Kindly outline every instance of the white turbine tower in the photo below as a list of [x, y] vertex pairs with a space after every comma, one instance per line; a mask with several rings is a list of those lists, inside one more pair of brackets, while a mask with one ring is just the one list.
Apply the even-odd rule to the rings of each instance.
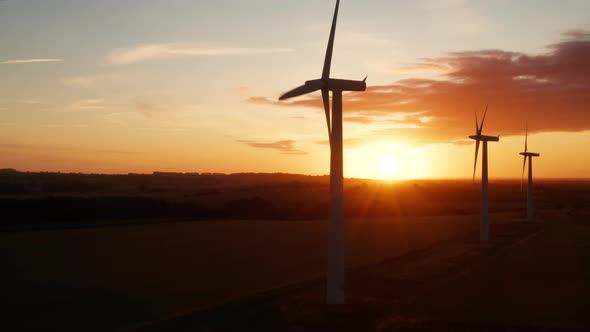
[[482, 161], [482, 181], [481, 206], [480, 242], [487, 242], [489, 239], [489, 227], [488, 204], [488, 157], [487, 142], [495, 142], [499, 141], [499, 136], [490, 136], [482, 135], [482, 131], [488, 107], [487, 105], [483, 117], [481, 124], [478, 124], [477, 111], [475, 115], [476, 127], [476, 134], [468, 137], [476, 141], [475, 154], [473, 177], [473, 181], [475, 181], [475, 175], [480, 141], [483, 142]]
[[[342, 91], [366, 91], [366, 78], [361, 81], [338, 79], [330, 78], [330, 72], [334, 41], [339, 5], [340, 0], [337, 0], [334, 14], [321, 78], [307, 81], [302, 85], [280, 96], [279, 101], [321, 90], [329, 137], [331, 155], [330, 160], [330, 198], [329, 221], [328, 250], [327, 287], [327, 304], [344, 304], [344, 221], [343, 188], [343, 143], [342, 120]], [[330, 117], [329, 91], [332, 91], [332, 113]]]
[[528, 157], [528, 179], [527, 202], [527, 220], [530, 222], [534, 221], [534, 208], [533, 187], [532, 158], [541, 156], [539, 153], [528, 152], [528, 124], [525, 133], [525, 143], [524, 152], [519, 153], [523, 156], [523, 164], [521, 182], [521, 191], [522, 189], [522, 183], [524, 178], [524, 174], [526, 163]]

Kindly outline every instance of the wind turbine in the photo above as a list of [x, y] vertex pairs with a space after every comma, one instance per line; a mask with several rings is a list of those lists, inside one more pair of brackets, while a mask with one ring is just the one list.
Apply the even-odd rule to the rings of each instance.
[[[279, 97], [279, 101], [321, 90], [327, 125], [330, 145], [330, 197], [329, 220], [327, 280], [327, 290], [326, 299], [328, 304], [344, 304], [344, 230], [343, 181], [343, 144], [342, 111], [342, 91], [366, 91], [366, 77], [361, 81], [338, 79], [330, 78], [330, 72], [334, 41], [339, 5], [340, 0], [337, 0], [328, 42], [321, 79], [307, 80], [305, 84], [285, 93]], [[332, 113], [330, 117], [330, 107], [329, 94], [330, 90], [332, 94]]]
[[527, 220], [531, 223], [534, 219], [534, 207], [533, 190], [532, 161], [532, 157], [538, 157], [541, 155], [538, 153], [528, 152], [528, 124], [525, 133], [525, 143], [524, 152], [519, 153], [523, 156], [523, 164], [521, 182], [521, 191], [524, 177], [524, 173], [527, 160], [528, 156], [528, 179], [527, 202]]
[[488, 204], [488, 161], [487, 142], [499, 142], [499, 136], [490, 136], [482, 135], [483, 126], [487, 112], [488, 106], [486, 106], [481, 124], [478, 123], [477, 112], [475, 113], [476, 129], [476, 134], [468, 137], [476, 141], [474, 167], [473, 176], [473, 180], [475, 183], [475, 175], [478, 156], [479, 146], [480, 142], [483, 142], [482, 161], [482, 181], [481, 204], [480, 242], [487, 242], [489, 238], [489, 227]]

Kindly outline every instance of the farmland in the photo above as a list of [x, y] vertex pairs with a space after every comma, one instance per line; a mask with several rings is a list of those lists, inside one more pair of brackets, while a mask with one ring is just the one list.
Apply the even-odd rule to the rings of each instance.
[[[105, 331], [164, 324], [162, 330], [170, 330], [170, 317], [201, 317], [208, 312], [214, 317], [207, 328], [217, 330], [233, 311], [224, 312], [226, 304], [256, 308], [250, 301], [287, 307], [285, 314], [272, 309], [264, 319], [247, 316], [234, 320], [238, 325], [257, 321], [262, 331], [301, 325], [310, 330], [331, 328], [322, 307], [324, 292], [322, 280], [326, 265], [327, 213], [327, 179], [286, 175], [242, 175], [235, 177], [220, 175], [166, 175], [93, 176], [58, 174], [21, 173], [0, 175], [3, 193], [0, 202], [10, 218], [3, 218], [0, 235], [1, 280], [4, 303], [4, 325], [21, 330], [56, 329], [64, 331]], [[459, 322], [463, 324], [533, 325], [587, 327], [578, 312], [590, 297], [586, 294], [587, 249], [588, 183], [575, 181], [540, 181], [537, 186], [538, 224], [524, 224], [523, 195], [516, 180], [491, 183], [491, 245], [482, 248], [478, 241], [479, 222], [477, 186], [467, 181], [430, 181], [386, 182], [349, 179], [346, 183], [346, 231], [347, 293], [353, 309], [364, 308], [349, 324], [360, 328], [379, 323], [386, 330], [405, 322]], [[539, 289], [551, 290], [549, 302], [524, 300], [520, 296], [539, 294]], [[293, 301], [310, 310], [313, 318], [298, 318], [299, 312], [288, 309]], [[277, 325], [268, 324], [285, 315], [290, 319]], [[184, 327], [203, 326], [200, 318]], [[564, 304], [558, 308], [547, 305], [556, 301]], [[547, 254], [547, 260], [540, 259], [536, 252]]]
[[[6, 287], [3, 298], [12, 304], [4, 310], [13, 324], [28, 326], [58, 326], [63, 330], [86, 328], [89, 324], [103, 330], [155, 319], [175, 313], [215, 304], [262, 290], [316, 277], [322, 274], [325, 268], [327, 227], [325, 221], [235, 221], [187, 222], [43, 231], [13, 232], [0, 234], [0, 257], [5, 264], [0, 279]], [[396, 219], [353, 219], [347, 226], [347, 260], [350, 266], [372, 263], [476, 230], [476, 216], [466, 216], [457, 218], [439, 217]], [[26, 319], [31, 313], [35, 313], [36, 320]]]

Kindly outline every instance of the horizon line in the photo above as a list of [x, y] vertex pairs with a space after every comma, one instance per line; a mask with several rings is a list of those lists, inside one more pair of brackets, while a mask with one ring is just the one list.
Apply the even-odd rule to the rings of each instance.
[[[12, 168], [0, 168], [0, 174], [9, 172], [26, 173], [35, 173], [83, 175], [97, 175], [114, 176], [137, 175], [222, 175], [227, 176], [243, 174], [291, 175], [296, 176], [321, 177], [329, 177], [329, 174], [307, 174], [299, 173], [277, 172], [268, 172], [246, 171], [229, 173], [219, 172], [188, 172], [166, 171], [153, 171], [150, 173], [132, 172], [122, 173], [107, 173], [79, 172], [45, 171], [23, 171]], [[472, 177], [430, 177], [418, 178], [396, 179], [367, 178], [357, 177], [344, 177], [345, 179], [354, 180], [365, 180], [371, 181], [394, 182], [421, 181], [440, 181], [449, 180], [460, 181], [467, 180], [472, 181]], [[559, 180], [571, 181], [576, 180], [590, 180], [590, 177], [535, 177], [535, 181], [542, 180], [548, 181]], [[521, 177], [497, 177], [490, 180], [493, 181], [520, 181]]]

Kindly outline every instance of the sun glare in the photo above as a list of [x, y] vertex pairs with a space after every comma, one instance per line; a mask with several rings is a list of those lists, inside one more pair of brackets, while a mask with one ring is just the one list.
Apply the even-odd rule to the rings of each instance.
[[395, 157], [391, 156], [383, 156], [377, 160], [376, 170], [376, 174], [379, 179], [384, 179], [388, 180], [395, 179], [400, 179], [400, 167], [399, 163]]
[[344, 164], [345, 176], [359, 178], [366, 178], [384, 180], [401, 180], [425, 178], [432, 177], [432, 173], [430, 156], [430, 152], [418, 147], [412, 147], [400, 142], [377, 142], [368, 146], [351, 148], [345, 152], [345, 160]]

